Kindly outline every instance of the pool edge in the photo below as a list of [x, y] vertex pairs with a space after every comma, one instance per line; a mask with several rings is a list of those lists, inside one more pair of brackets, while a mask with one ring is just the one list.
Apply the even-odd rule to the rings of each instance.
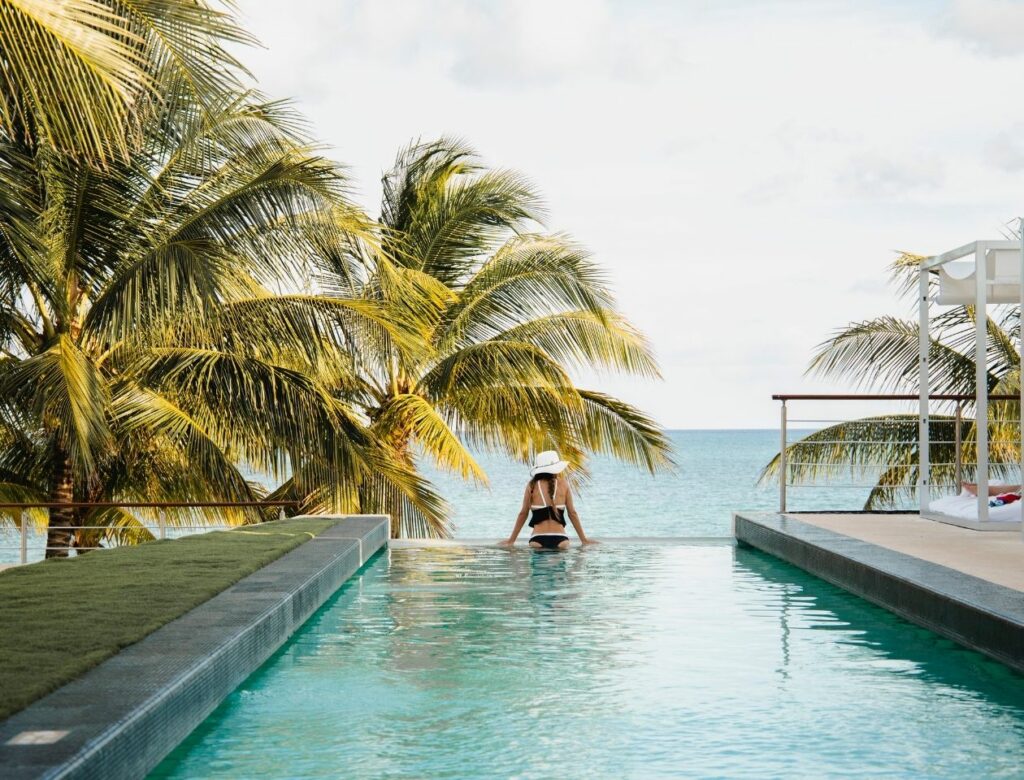
[[[5, 778], [143, 778], [197, 727], [238, 685], [265, 662], [337, 589], [387, 544], [389, 520], [383, 515], [337, 516], [337, 522], [324, 532], [243, 579], [0, 724], [0, 764]], [[27, 732], [68, 732], [53, 744], [11, 744], [12, 739]]]
[[936, 633], [988, 656], [1024, 674], [1024, 602], [1019, 591], [928, 561], [818, 527], [778, 513], [737, 512], [732, 515], [736, 541], [765, 552]]

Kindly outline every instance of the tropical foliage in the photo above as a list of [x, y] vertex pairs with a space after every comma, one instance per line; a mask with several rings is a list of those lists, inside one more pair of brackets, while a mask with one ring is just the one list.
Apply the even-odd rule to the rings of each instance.
[[167, 83], [175, 82], [175, 92], [197, 107], [217, 102], [240, 89], [240, 67], [224, 46], [251, 40], [229, 14], [200, 0], [0, 0], [0, 130], [10, 139], [41, 146], [98, 164], [124, 157], [140, 144], [147, 117], [168, 99]]
[[[383, 199], [377, 236], [352, 243], [350, 253], [318, 281], [325, 290], [381, 307], [420, 347], [412, 352], [380, 331], [364, 333], [375, 340], [358, 344], [353, 361], [355, 384], [339, 389], [365, 416], [375, 437], [386, 445], [400, 464], [413, 468], [418, 458], [426, 458], [442, 469], [485, 483], [486, 477], [468, 448], [474, 446], [524, 460], [539, 449], [555, 448], [583, 467], [587, 453], [606, 453], [653, 471], [669, 465], [669, 444], [660, 429], [640, 411], [599, 391], [578, 387], [569, 373], [578, 369], [607, 370], [655, 378], [659, 371], [644, 337], [617, 312], [602, 272], [585, 251], [565, 236], [535, 233], [542, 211], [536, 191], [515, 172], [485, 169], [471, 149], [456, 139], [443, 139], [404, 148], [383, 180]], [[449, 531], [445, 508], [427, 512], [384, 483], [365, 483], [362, 498], [367, 506], [389, 511], [405, 534], [440, 535]]]
[[[787, 447], [787, 477], [790, 482], [830, 481], [844, 475], [875, 480], [864, 509], [891, 508], [915, 494], [919, 471], [918, 417], [916, 413], [880, 416], [844, 422], [823, 429]], [[821, 344], [810, 362], [809, 373], [845, 381], [861, 391], [894, 394], [918, 393], [919, 329], [917, 321], [887, 316], [848, 325]], [[973, 307], [958, 306], [932, 318], [930, 330], [929, 383], [933, 394], [975, 395], [975, 323]], [[957, 472], [955, 403], [949, 402], [942, 413], [931, 415], [929, 451], [932, 484], [952, 488], [957, 476], [974, 481], [977, 456], [973, 402], [961, 403], [961, 472]], [[1013, 395], [1020, 393], [1020, 357], [1016, 346], [1019, 330], [1019, 307], [995, 307], [989, 312], [987, 346], [988, 394]], [[1019, 402], [990, 402], [988, 416], [990, 469], [995, 477], [1014, 474], [1019, 460]], [[893, 265], [893, 279], [901, 293], [916, 300], [918, 267], [923, 257], [904, 253]], [[780, 460], [778, 454], [762, 471], [761, 481], [778, 480]]]
[[[644, 338], [617, 313], [605, 280], [585, 251], [564, 236], [539, 234], [541, 206], [534, 190], [515, 173], [485, 169], [465, 144], [445, 139], [404, 149], [385, 181], [380, 223], [373, 223], [351, 205], [342, 169], [320, 156], [290, 108], [240, 88], [244, 73], [223, 46], [248, 39], [228, 15], [196, 0], [0, 0], [0, 367], [0, 502], [252, 501], [266, 492], [245, 477], [257, 472], [284, 480], [272, 497], [289, 497], [305, 511], [389, 512], [396, 532], [442, 536], [450, 530], [445, 502], [417, 471], [423, 457], [468, 479], [487, 480], [469, 450], [474, 445], [525, 460], [537, 449], [555, 446], [583, 467], [587, 453], [608, 453], [653, 470], [669, 464], [667, 441], [650, 419], [626, 403], [573, 382], [577, 369], [658, 375]], [[49, 553], [146, 538], [146, 510], [61, 507], [34, 516], [49, 527]], [[230, 522], [259, 521], [258, 511], [227, 512]], [[204, 522], [206, 512], [176, 513], [177, 522]]]
[[[415, 502], [423, 499], [411, 474], [393, 467], [349, 406], [334, 393], [350, 357], [350, 333], [385, 333], [390, 325], [370, 301], [271, 293], [267, 285], [296, 287], [306, 258], [361, 226], [344, 199], [344, 182], [335, 166], [310, 153], [286, 108], [244, 96], [200, 113], [183, 101], [167, 101], [168, 110], [156, 115], [137, 154], [98, 170], [38, 146], [33, 150], [11, 140], [0, 147], [5, 191], [18, 200], [2, 214], [0, 334], [6, 353], [0, 363], [0, 489], [7, 500], [104, 501], [245, 501], [257, 496], [238, 466], [269, 473], [293, 472], [310, 509], [353, 510], [357, 505], [355, 488], [369, 471], [387, 473]], [[56, 510], [50, 515], [53, 526], [111, 526], [123, 540], [139, 536], [137, 518], [120, 509], [91, 511]], [[68, 531], [51, 531], [51, 546], [67, 545]], [[75, 541], [91, 547], [89, 533]]]

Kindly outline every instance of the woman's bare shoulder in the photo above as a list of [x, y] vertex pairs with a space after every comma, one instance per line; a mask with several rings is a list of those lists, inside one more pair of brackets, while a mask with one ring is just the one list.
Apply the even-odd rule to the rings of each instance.
[[571, 494], [571, 487], [569, 481], [566, 479], [559, 477], [556, 487], [556, 491], [563, 499]]

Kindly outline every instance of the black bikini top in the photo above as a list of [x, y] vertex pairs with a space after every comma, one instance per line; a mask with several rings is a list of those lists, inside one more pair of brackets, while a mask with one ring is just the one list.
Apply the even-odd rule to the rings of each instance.
[[553, 520], [565, 527], [566, 523], [564, 516], [565, 505], [555, 506], [549, 505], [545, 496], [543, 486], [538, 483], [538, 488], [545, 503], [543, 506], [531, 506], [531, 518], [528, 526], [532, 528], [543, 521]]

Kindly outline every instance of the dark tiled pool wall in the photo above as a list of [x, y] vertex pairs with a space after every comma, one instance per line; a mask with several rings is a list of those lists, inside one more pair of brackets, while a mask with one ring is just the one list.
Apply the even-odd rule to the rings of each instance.
[[764, 551], [955, 641], [984, 653], [1024, 673], [1024, 599], [1018, 591], [945, 567], [777, 514], [752, 513], [734, 515], [734, 531], [737, 541]]
[[139, 778], [144, 776], [216, 708], [220, 702], [268, 658], [365, 562], [387, 544], [388, 520], [385, 516], [340, 517], [336, 525], [102, 664], [0, 724], [0, 775], [4, 778]]

